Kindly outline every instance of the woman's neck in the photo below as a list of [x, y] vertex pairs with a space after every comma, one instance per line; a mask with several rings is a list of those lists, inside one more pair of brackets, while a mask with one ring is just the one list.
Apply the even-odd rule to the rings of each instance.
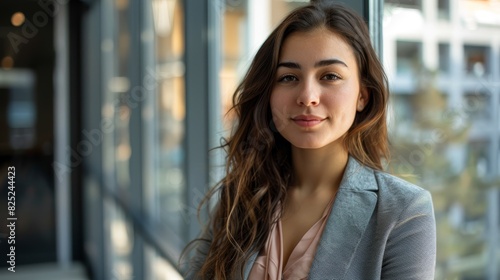
[[329, 192], [338, 188], [348, 161], [348, 152], [340, 145], [331, 145], [318, 149], [304, 149], [292, 147], [292, 154], [293, 168], [295, 177], [295, 181], [292, 187], [305, 194], [309, 194], [326, 191]]

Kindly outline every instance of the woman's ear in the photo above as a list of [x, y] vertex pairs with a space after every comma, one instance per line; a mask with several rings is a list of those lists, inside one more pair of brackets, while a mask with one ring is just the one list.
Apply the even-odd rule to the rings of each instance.
[[364, 110], [369, 101], [369, 94], [367, 89], [365, 88], [367, 87], [361, 87], [360, 90], [357, 103], [357, 111], [360, 112]]

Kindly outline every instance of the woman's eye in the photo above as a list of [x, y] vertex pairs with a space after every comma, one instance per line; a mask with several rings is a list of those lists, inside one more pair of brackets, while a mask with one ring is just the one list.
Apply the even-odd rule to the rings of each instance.
[[280, 77], [278, 81], [279, 82], [290, 82], [299, 80], [294, 76], [292, 75], [285, 75], [281, 77]]
[[342, 78], [339, 75], [335, 74], [327, 74], [325, 75], [324, 75], [322, 79], [325, 80], [338, 80]]

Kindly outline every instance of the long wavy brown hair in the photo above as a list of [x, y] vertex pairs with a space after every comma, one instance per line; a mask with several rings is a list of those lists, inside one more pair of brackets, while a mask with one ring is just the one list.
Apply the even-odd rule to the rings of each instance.
[[312, 4], [297, 9], [287, 16], [270, 35], [258, 51], [245, 77], [234, 93], [232, 110], [236, 113], [238, 120], [232, 134], [222, 146], [227, 152], [226, 175], [207, 195], [206, 201], [215, 194], [219, 194], [219, 200], [208, 225], [209, 229], [213, 234], [206, 257], [198, 273], [199, 279], [234, 279], [242, 277], [244, 265], [252, 253], [259, 251], [265, 243], [273, 224], [279, 219], [274, 213], [281, 213], [287, 191], [292, 179], [291, 152], [290, 144], [273, 128], [270, 104], [270, 97], [274, 84], [281, 47], [285, 39], [294, 32], [306, 32], [323, 26], [342, 37], [352, 47], [359, 69], [361, 86], [366, 88], [370, 96], [369, 101], [363, 111], [357, 113], [353, 124], [344, 139], [345, 146], [349, 154], [365, 165], [375, 169], [382, 169], [381, 158], [389, 158], [386, 122], [386, 110], [388, 99], [387, 78], [374, 50], [371, 45], [368, 28], [361, 17], [346, 7], [329, 4]]

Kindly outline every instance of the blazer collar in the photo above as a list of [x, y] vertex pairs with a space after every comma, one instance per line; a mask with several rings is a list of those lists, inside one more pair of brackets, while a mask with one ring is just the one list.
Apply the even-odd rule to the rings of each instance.
[[369, 222], [377, 202], [377, 195], [378, 185], [375, 178], [373, 170], [362, 165], [352, 157], [349, 157], [348, 163], [342, 180], [331, 212], [319, 242], [315, 257], [310, 270], [309, 279], [343, 279], [352, 261], [358, 245]]

